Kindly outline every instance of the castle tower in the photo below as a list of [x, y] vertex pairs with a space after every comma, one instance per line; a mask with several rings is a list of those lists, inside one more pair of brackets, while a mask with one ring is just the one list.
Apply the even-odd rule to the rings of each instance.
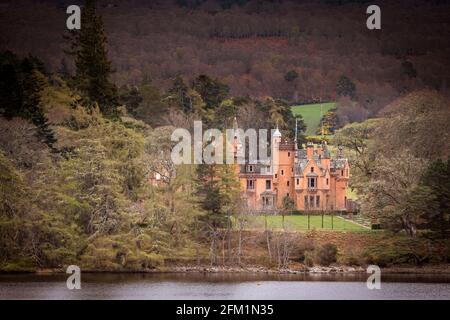
[[271, 147], [272, 168], [273, 175], [274, 174], [278, 174], [279, 164], [279, 147], [281, 142], [281, 138], [282, 136], [277, 125], [277, 127], [272, 136]]

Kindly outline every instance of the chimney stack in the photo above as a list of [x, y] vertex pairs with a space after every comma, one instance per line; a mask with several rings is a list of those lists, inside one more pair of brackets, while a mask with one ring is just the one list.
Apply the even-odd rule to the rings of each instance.
[[306, 147], [307, 153], [307, 159], [312, 159], [313, 157], [314, 146], [312, 142], [307, 142], [307, 149]]

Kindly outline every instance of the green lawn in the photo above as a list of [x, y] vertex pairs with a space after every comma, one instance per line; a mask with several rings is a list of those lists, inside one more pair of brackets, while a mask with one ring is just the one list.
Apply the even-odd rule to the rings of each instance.
[[335, 107], [335, 102], [327, 102], [329, 103], [301, 105], [293, 106], [292, 105], [291, 110], [295, 117], [297, 114], [302, 116], [307, 126], [307, 131], [306, 129], [305, 135], [312, 136], [316, 135], [316, 131], [320, 123], [321, 115], [321, 104], [322, 106], [322, 112], [323, 114]]
[[[370, 230], [338, 216], [331, 217], [329, 214], [324, 216], [323, 230], [350, 231], [367, 231]], [[291, 216], [285, 216], [285, 226], [288, 231], [304, 231], [308, 230], [308, 216], [293, 215]], [[257, 229], [264, 230], [266, 216], [249, 216], [245, 229]], [[282, 229], [282, 216], [275, 216], [271, 215], [267, 217], [267, 225], [268, 229]], [[318, 230], [322, 229], [322, 216], [311, 215], [309, 228]]]

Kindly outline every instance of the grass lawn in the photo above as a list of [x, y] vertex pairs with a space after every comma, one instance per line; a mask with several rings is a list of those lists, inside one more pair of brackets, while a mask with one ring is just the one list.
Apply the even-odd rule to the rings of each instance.
[[[331, 215], [324, 215], [323, 230], [348, 231], [367, 231], [371, 230], [338, 216], [333, 216], [333, 224]], [[288, 231], [308, 231], [308, 216], [293, 215], [291, 216], [285, 216], [285, 226]], [[245, 229], [257, 229], [264, 230], [266, 216], [250, 216]], [[267, 227], [270, 229], [282, 229], [282, 216], [275, 216], [271, 215], [267, 217]], [[310, 229], [314, 229], [318, 230], [322, 229], [322, 216], [314, 216], [310, 215]]]
[[294, 116], [298, 115], [302, 116], [307, 126], [307, 129], [305, 133], [307, 135], [313, 136], [316, 135], [316, 131], [320, 123], [321, 115], [321, 104], [322, 106], [322, 113], [325, 114], [329, 110], [335, 107], [335, 102], [329, 102], [329, 103], [301, 105], [293, 106], [292, 105], [291, 110]]

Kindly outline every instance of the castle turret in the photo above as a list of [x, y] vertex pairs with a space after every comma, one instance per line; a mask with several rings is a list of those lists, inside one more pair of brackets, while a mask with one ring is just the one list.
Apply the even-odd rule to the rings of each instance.
[[272, 164], [273, 170], [271, 171], [275, 174], [278, 174], [279, 162], [279, 148], [281, 141], [282, 136], [277, 125], [277, 127], [272, 136], [271, 149]]

